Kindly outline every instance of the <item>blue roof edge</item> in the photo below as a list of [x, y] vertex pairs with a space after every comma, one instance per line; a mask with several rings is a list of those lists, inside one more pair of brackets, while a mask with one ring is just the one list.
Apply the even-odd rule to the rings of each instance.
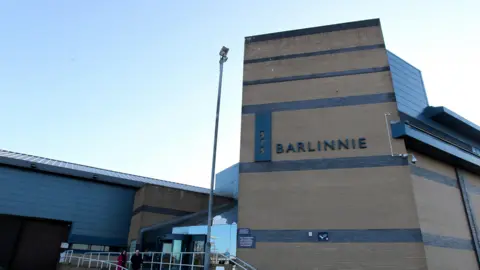
[[400, 122], [391, 123], [392, 137], [395, 138], [403, 138], [407, 140], [407, 147], [417, 151], [426, 153], [440, 160], [454, 164], [475, 172], [480, 173], [480, 156], [460, 148], [457, 146], [434, 136], [414, 127], [403, 121], [398, 121]]
[[436, 107], [432, 106], [428, 106], [423, 112], [424, 116], [429, 118], [441, 124], [456, 130], [457, 132], [467, 136], [477, 141], [480, 141], [480, 126], [477, 125], [445, 107], [441, 106]]
[[41, 157], [5, 150], [0, 149], [0, 165], [4, 165], [37, 171], [75, 177], [100, 182], [136, 188], [140, 188], [145, 185], [149, 184], [154, 185], [194, 192], [208, 194], [210, 189], [184, 184], [146, 177], [124, 173], [82, 165]]

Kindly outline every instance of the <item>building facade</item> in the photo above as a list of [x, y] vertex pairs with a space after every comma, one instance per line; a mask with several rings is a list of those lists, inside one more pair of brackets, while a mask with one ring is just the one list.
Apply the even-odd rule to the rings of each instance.
[[[143, 230], [152, 226], [204, 211], [208, 208], [209, 189], [111, 171], [45, 158], [0, 150], [0, 222], [2, 230], [0, 230], [0, 267], [9, 267], [9, 269], [51, 269], [56, 266], [61, 249], [72, 249], [77, 252], [100, 251], [118, 251], [129, 248], [134, 249], [142, 247], [138, 243]], [[215, 205], [231, 204], [234, 199], [224, 196], [215, 196]]]
[[[444, 107], [434, 107], [429, 104], [421, 71], [386, 49], [379, 19], [374, 19], [249, 37], [245, 40], [240, 162], [217, 174], [213, 212], [212, 251], [235, 255], [260, 269], [445, 269], [480, 269], [480, 127]], [[204, 252], [206, 245], [208, 189], [100, 169], [54, 160], [0, 150], [0, 266], [16, 269], [48, 269], [47, 265], [57, 262], [61, 242], [77, 252], [131, 250], [173, 252]], [[180, 255], [174, 261], [204, 260], [202, 256]], [[36, 265], [17, 265], [29, 261]], [[16, 260], [30, 256], [31, 260]]]
[[476, 187], [480, 184], [480, 128], [445, 108], [429, 106], [421, 72], [386, 49], [380, 23], [377, 19], [247, 37], [245, 43], [241, 138], [238, 197], [238, 256], [261, 269], [479, 269], [477, 217], [480, 213], [480, 198]]

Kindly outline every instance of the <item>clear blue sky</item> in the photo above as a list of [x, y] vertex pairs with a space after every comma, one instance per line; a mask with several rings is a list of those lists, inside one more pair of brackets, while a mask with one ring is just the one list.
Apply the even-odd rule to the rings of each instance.
[[0, 149], [4, 149], [200, 186], [209, 186], [215, 111], [219, 49], [223, 44], [231, 48], [229, 60], [225, 67], [224, 93], [222, 101], [217, 171], [236, 163], [239, 157], [243, 46], [244, 36], [380, 17], [388, 49], [422, 70], [431, 105], [445, 105], [475, 123], [480, 124], [478, 70], [480, 35], [480, 0], [453, 1], [431, 0], [413, 1], [328, 1], [324, 0], [308, 1], [246, 1], [183, 1], [179, 0], [141, 1], [107, 0], [101, 1], [0, 0]]

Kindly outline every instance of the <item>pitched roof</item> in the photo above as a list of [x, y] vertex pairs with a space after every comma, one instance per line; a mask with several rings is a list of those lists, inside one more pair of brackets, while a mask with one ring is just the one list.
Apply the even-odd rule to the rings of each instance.
[[132, 187], [139, 188], [146, 184], [150, 184], [160, 186], [172, 188], [201, 193], [209, 193], [209, 189], [157, 179], [135, 175], [108, 170], [62, 161], [41, 157], [14, 152], [0, 149], [0, 164], [31, 169], [39, 171], [89, 179], [95, 181], [117, 184]]

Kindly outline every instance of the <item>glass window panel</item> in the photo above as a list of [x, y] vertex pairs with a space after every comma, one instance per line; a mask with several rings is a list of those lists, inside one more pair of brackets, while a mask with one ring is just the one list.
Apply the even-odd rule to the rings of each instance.
[[136, 248], [136, 242], [138, 241], [134, 240], [132, 242], [131, 240], [130, 248], [130, 252], [133, 253], [135, 252]]
[[90, 249], [90, 250], [95, 251], [103, 251], [104, 247], [105, 246], [92, 245]]
[[72, 249], [79, 250], [88, 250], [89, 246], [84, 244], [72, 244]]

